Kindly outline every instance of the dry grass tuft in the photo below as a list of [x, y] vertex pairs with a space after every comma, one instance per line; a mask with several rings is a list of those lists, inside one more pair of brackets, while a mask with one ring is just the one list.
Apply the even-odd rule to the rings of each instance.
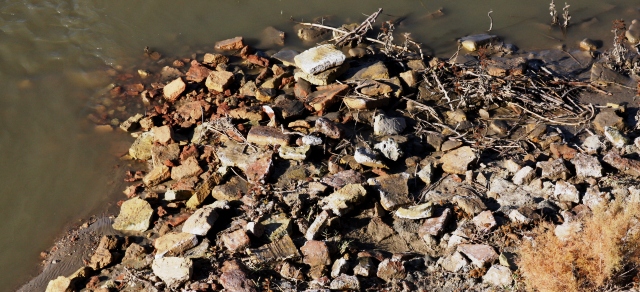
[[525, 242], [521, 248], [519, 266], [528, 288], [538, 291], [592, 291], [628, 285], [633, 277], [637, 275], [640, 252], [640, 204], [630, 204], [614, 203], [593, 210], [593, 215], [582, 219], [583, 226], [582, 230], [564, 242], [554, 235], [554, 224], [546, 223], [542, 224], [534, 231], [535, 235], [533, 242]]

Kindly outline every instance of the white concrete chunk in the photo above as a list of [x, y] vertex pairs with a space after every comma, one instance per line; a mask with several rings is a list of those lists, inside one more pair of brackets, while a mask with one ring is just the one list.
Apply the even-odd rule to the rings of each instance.
[[346, 57], [340, 50], [336, 49], [333, 45], [328, 44], [319, 46], [309, 49], [294, 57], [295, 64], [306, 73], [311, 74], [315, 74], [336, 66], [340, 65], [345, 61]]

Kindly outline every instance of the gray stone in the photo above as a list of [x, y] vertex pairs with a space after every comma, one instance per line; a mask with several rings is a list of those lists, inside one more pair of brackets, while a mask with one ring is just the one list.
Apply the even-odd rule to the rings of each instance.
[[323, 143], [322, 138], [312, 135], [306, 135], [302, 137], [302, 143], [305, 145], [315, 146], [320, 145]]
[[564, 181], [558, 181], [555, 186], [554, 196], [561, 202], [570, 202], [579, 203], [580, 201], [579, 193], [576, 187], [572, 184], [568, 183]]
[[465, 257], [459, 252], [455, 252], [449, 256], [445, 257], [442, 257], [438, 262], [442, 268], [448, 271], [453, 273], [458, 272], [470, 263], [465, 259]]
[[597, 154], [598, 152], [602, 147], [601, 136], [597, 135], [593, 135], [586, 138], [583, 142], [582, 146], [588, 154]]
[[404, 154], [398, 143], [392, 138], [387, 138], [381, 142], [374, 145], [374, 149], [376, 149], [380, 151], [385, 157], [391, 160], [396, 161]]
[[365, 166], [376, 168], [388, 168], [383, 162], [377, 159], [377, 154], [367, 147], [357, 147], [354, 154], [354, 159], [356, 162]]
[[155, 259], [152, 265], [152, 269], [153, 273], [166, 283], [168, 287], [176, 288], [190, 280], [193, 272], [193, 264], [191, 259], [176, 257], [166, 257], [164, 258]]
[[501, 287], [506, 287], [510, 286], [513, 280], [511, 270], [507, 267], [500, 265], [492, 265], [483, 277], [483, 282], [494, 286]]
[[406, 127], [406, 123], [404, 117], [388, 117], [382, 114], [374, 117], [374, 126], [373, 124], [374, 131], [374, 135], [380, 136], [393, 135], [397, 135], [402, 133]]
[[566, 166], [565, 166], [563, 158], [559, 158], [551, 161], [547, 161], [537, 162], [536, 167], [542, 170], [541, 174], [541, 178], [546, 178], [554, 181], [560, 179], [566, 180], [570, 175], [570, 173]]
[[420, 169], [420, 170], [417, 174], [420, 179], [428, 186], [431, 185], [433, 177], [433, 167], [431, 163], [428, 163]]
[[124, 202], [121, 207], [119, 215], [114, 221], [112, 227], [117, 230], [124, 231], [131, 231], [142, 232], [147, 230], [154, 212], [149, 203], [142, 199], [136, 197]]
[[184, 223], [182, 227], [182, 232], [189, 233], [196, 235], [205, 236], [212, 227], [218, 217], [218, 214], [213, 206], [207, 205], [195, 211]]
[[280, 61], [285, 65], [288, 66], [295, 66], [295, 62], [294, 58], [299, 54], [299, 52], [292, 50], [280, 50], [280, 51], [273, 55], [271, 57]]
[[535, 169], [529, 166], [525, 166], [519, 170], [515, 173], [512, 179], [513, 183], [517, 185], [523, 185], [528, 184], [535, 178], [536, 172], [535, 174]]
[[532, 219], [529, 218], [522, 214], [520, 211], [516, 210], [512, 210], [509, 214], [509, 219], [513, 222], [519, 223], [522, 224], [528, 224], [532, 222]]
[[631, 80], [630, 78], [620, 73], [609, 68], [605, 63], [601, 61], [593, 64], [591, 69], [590, 76], [590, 81], [597, 84], [608, 85], [613, 83], [616, 84], [620, 84], [624, 85], [628, 84]]
[[584, 196], [582, 200], [583, 204], [592, 209], [604, 203], [608, 202], [611, 198], [611, 194], [608, 192], [600, 192], [599, 186], [592, 186], [587, 189]]
[[593, 177], [597, 178], [602, 177], [602, 167], [597, 157], [592, 156], [580, 153], [578, 153], [572, 160], [571, 158], [571, 163], [574, 164], [576, 171], [576, 176], [584, 178], [589, 177]]
[[308, 74], [315, 74], [324, 71], [328, 69], [342, 64], [347, 57], [340, 51], [330, 44], [315, 47], [307, 50], [295, 56], [294, 59], [296, 66]]
[[521, 206], [533, 203], [533, 199], [530, 191], [521, 188], [507, 180], [500, 178], [494, 178], [491, 180], [489, 192], [487, 192], [487, 196], [495, 199], [502, 206]]

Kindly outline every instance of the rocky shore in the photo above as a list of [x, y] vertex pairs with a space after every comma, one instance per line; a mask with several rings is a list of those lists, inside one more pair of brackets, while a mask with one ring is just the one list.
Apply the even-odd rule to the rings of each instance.
[[[572, 242], [583, 233], [583, 220], [612, 204], [639, 204], [640, 143], [635, 95], [639, 93], [640, 60], [637, 51], [640, 32], [635, 21], [621, 31], [625, 40], [613, 46], [624, 51], [601, 51], [594, 41], [584, 39], [579, 50], [555, 49], [526, 53], [492, 35], [470, 35], [459, 40], [460, 50], [449, 59], [426, 56], [413, 40], [393, 44], [393, 24], [385, 23], [377, 38], [367, 41], [374, 18], [336, 28], [300, 23], [297, 36], [310, 42], [306, 50], [267, 52], [246, 45], [242, 37], [219, 41], [210, 52], [172, 59], [146, 48], [148, 67], [118, 73], [106, 99], [110, 101], [90, 116], [98, 131], [127, 131], [136, 139], [123, 159], [144, 162], [144, 170], [130, 170], [119, 213], [109, 223], [113, 229], [103, 230], [105, 218], [74, 231], [46, 255], [44, 273], [79, 249], [73, 242], [78, 241], [87, 246], [75, 272], [59, 275], [49, 272], [45, 291], [465, 291], [541, 289], [532, 278], [541, 275], [526, 264], [521, 248], [537, 241], [541, 226], [551, 229], [562, 242]], [[633, 288], [637, 279], [612, 277], [603, 286]], [[285, 44], [284, 33], [272, 27], [265, 30], [277, 46]], [[130, 115], [120, 108], [133, 100], [143, 104], [144, 110]]]

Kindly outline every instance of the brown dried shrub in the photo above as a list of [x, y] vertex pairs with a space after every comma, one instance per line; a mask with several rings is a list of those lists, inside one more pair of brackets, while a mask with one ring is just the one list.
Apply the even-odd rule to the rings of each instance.
[[592, 215], [581, 219], [582, 230], [564, 242], [554, 235], [555, 226], [550, 223], [543, 223], [534, 230], [534, 240], [524, 243], [520, 250], [519, 268], [529, 289], [537, 291], [592, 291], [624, 286], [632, 284], [631, 280], [638, 274], [638, 267], [640, 252], [640, 205], [615, 202], [606, 206], [595, 208]]

